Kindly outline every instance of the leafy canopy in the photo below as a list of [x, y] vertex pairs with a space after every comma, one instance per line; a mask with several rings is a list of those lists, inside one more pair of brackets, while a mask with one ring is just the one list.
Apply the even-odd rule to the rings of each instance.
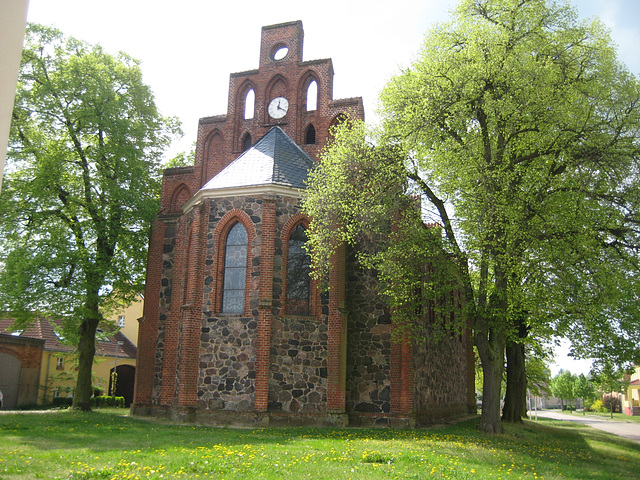
[[[449, 254], [449, 280], [460, 286], [484, 369], [483, 430], [499, 432], [499, 391], [507, 342], [527, 330], [530, 338], [555, 334], [569, 336], [580, 351], [603, 356], [608, 344], [621, 345], [626, 358], [638, 352], [638, 272], [640, 121], [640, 82], [616, 59], [615, 48], [601, 21], [579, 22], [576, 11], [564, 3], [541, 0], [461, 0], [451, 20], [428, 31], [417, 61], [390, 81], [381, 95], [382, 131], [352, 126], [349, 134], [339, 130], [311, 181], [304, 207], [314, 218], [310, 234], [315, 265], [322, 269], [338, 242], [352, 242], [359, 237], [383, 239], [373, 254], [361, 258], [388, 276], [381, 289], [401, 307], [422, 299], [423, 260]], [[421, 230], [418, 209], [408, 207], [417, 192], [423, 201], [425, 218], [440, 223], [442, 236], [438, 245]]]
[[143, 83], [139, 63], [123, 53], [113, 56], [94, 46], [65, 36], [56, 29], [29, 24], [23, 55], [12, 125], [5, 182], [0, 203], [0, 237], [1, 243], [0, 300], [2, 308], [20, 315], [36, 312], [67, 316], [73, 324], [85, 316], [89, 297], [93, 294], [102, 313], [118, 306], [142, 290], [149, 224], [158, 207], [160, 158], [172, 135], [178, 132], [175, 120], [160, 117], [151, 90]]
[[[458, 241], [469, 257], [474, 271], [474, 299], [480, 309], [506, 327], [516, 324], [523, 315], [546, 335], [552, 332], [573, 336], [576, 343], [600, 345], [585, 351], [597, 355], [608, 349], [598, 342], [597, 330], [607, 339], [627, 334], [627, 355], [638, 331], [630, 327], [638, 320], [638, 223], [640, 136], [640, 83], [616, 58], [614, 44], [600, 21], [578, 22], [576, 11], [564, 4], [541, 0], [461, 0], [452, 21], [429, 31], [416, 64], [393, 79], [381, 94], [387, 144], [401, 144], [407, 152], [407, 176], [428, 186], [429, 202], [446, 201]], [[494, 298], [494, 306], [484, 300]]]

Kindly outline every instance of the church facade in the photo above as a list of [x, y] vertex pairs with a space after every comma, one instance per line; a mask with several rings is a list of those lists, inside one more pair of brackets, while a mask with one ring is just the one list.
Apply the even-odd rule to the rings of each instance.
[[310, 220], [300, 209], [307, 176], [329, 138], [330, 128], [346, 118], [365, 119], [362, 98], [333, 100], [333, 68], [331, 59], [303, 61], [303, 25], [300, 21], [262, 27], [259, 68], [230, 75], [228, 113], [200, 119], [194, 166], [164, 170], [160, 212], [152, 228], [149, 250], [144, 314], [140, 321], [136, 383], [132, 414], [170, 417], [176, 421], [216, 424], [380, 425], [410, 426], [475, 411], [473, 357], [469, 335], [454, 336], [437, 342], [429, 341], [429, 321], [416, 320], [424, 343], [393, 335], [393, 316], [376, 292], [376, 275], [359, 267], [346, 247], [338, 251], [332, 261], [328, 292], [323, 293], [309, 275], [310, 259], [303, 247]]

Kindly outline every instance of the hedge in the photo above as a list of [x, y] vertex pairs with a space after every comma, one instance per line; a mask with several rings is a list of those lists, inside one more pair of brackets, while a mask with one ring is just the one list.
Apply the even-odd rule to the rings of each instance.
[[125, 399], [121, 396], [117, 397], [104, 395], [106, 396], [95, 396], [90, 399], [90, 403], [91, 407], [116, 407], [125, 408]]

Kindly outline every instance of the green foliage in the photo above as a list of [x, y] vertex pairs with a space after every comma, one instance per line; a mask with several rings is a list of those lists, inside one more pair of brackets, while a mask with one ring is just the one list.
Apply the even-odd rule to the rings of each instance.
[[554, 377], [551, 380], [550, 388], [553, 395], [558, 398], [568, 401], [570, 404], [576, 397], [574, 391], [574, 386], [576, 382], [576, 378], [570, 371], [564, 370], [560, 370], [560, 372]]
[[[506, 342], [520, 339], [523, 330], [530, 338], [565, 335], [572, 339], [577, 355], [596, 357], [615, 355], [629, 359], [638, 355], [640, 304], [637, 255], [640, 194], [638, 160], [640, 156], [640, 82], [617, 61], [613, 42], [600, 21], [580, 22], [570, 6], [543, 0], [462, 0], [450, 21], [428, 31], [417, 62], [390, 81], [381, 95], [383, 132], [368, 131], [356, 124], [338, 131], [310, 185], [304, 208], [314, 217], [310, 235], [315, 268], [326, 268], [337, 245], [382, 237], [393, 239], [360, 260], [382, 270], [384, 292], [399, 309], [414, 304], [409, 297], [438, 287], [423, 288], [421, 267], [427, 259], [449, 256], [443, 275], [445, 285], [458, 285], [474, 328], [475, 342], [484, 369], [483, 418], [485, 431], [499, 431], [499, 396]], [[442, 238], [439, 245], [420, 230], [417, 209], [410, 208], [411, 198], [423, 200], [423, 218], [441, 225]]]
[[607, 361], [601, 361], [595, 363], [591, 373], [593, 385], [597, 388], [601, 395], [613, 393], [626, 393], [629, 383], [629, 374], [633, 372], [633, 368], [624, 368]]
[[607, 413], [608, 409], [604, 406], [604, 403], [602, 399], [597, 399], [594, 403], [592, 409], [595, 411], [599, 413]]
[[165, 168], [176, 168], [180, 167], [193, 166], [195, 163], [195, 143], [189, 152], [182, 152], [176, 155], [172, 158], [167, 161], [163, 166]]
[[73, 402], [73, 398], [63, 397], [54, 397], [51, 402], [51, 405], [56, 408], [66, 408], [71, 407]]
[[12, 312], [20, 322], [28, 322], [32, 314], [43, 314], [64, 319], [63, 335], [79, 347], [78, 394], [86, 407], [91, 393], [91, 363], [93, 359], [95, 330], [102, 317], [132, 300], [143, 288], [149, 225], [158, 208], [160, 157], [177, 129], [176, 121], [161, 117], [157, 110], [149, 87], [144, 84], [138, 62], [123, 53], [113, 56], [94, 46], [65, 36], [56, 29], [35, 25], [28, 25], [11, 128], [5, 180], [0, 201], [0, 308]]
[[[500, 0], [480, 1], [461, 1], [453, 20], [428, 32], [417, 63], [389, 83], [382, 96], [387, 131], [392, 141], [401, 142], [412, 152], [412, 175], [423, 179], [439, 199], [447, 199], [455, 211], [461, 239], [475, 266], [486, 266], [486, 281], [478, 277], [477, 298], [508, 299], [500, 313], [487, 304], [508, 328], [522, 311], [542, 334], [551, 326], [574, 338], [577, 344], [592, 345], [589, 353], [612, 351], [628, 353], [639, 342], [633, 320], [638, 321], [637, 238], [639, 109], [640, 87], [638, 80], [616, 61], [613, 43], [600, 22], [578, 22], [575, 11], [566, 6], [540, 0]], [[617, 342], [627, 348], [607, 349], [607, 343]], [[630, 338], [621, 337], [614, 332], [624, 331]]]
[[120, 397], [112, 396], [105, 395], [103, 396], [95, 396], [91, 398], [91, 406], [101, 408], [108, 407], [125, 408], [125, 401], [124, 397], [118, 396]]
[[464, 316], [449, 315], [455, 308], [452, 292], [456, 286], [453, 262], [442, 237], [442, 229], [438, 224], [427, 225], [422, 221], [419, 198], [415, 189], [407, 180], [404, 164], [404, 153], [396, 147], [377, 147], [367, 139], [375, 138], [376, 132], [367, 129], [363, 122], [348, 122], [333, 130], [335, 142], [323, 153], [319, 168], [311, 173], [303, 201], [303, 208], [313, 219], [308, 234], [314, 275], [321, 280], [327, 279], [331, 263], [338, 247], [343, 244], [355, 246], [357, 259], [362, 266], [376, 271], [381, 293], [394, 313], [395, 334], [410, 332], [416, 318], [422, 315], [428, 305], [435, 311], [437, 334], [452, 332], [459, 333], [464, 325]]
[[526, 366], [527, 386], [530, 392], [536, 396], [542, 396], [544, 390], [549, 384], [551, 380], [551, 372], [548, 365], [548, 361], [551, 355], [550, 352], [540, 347], [531, 346], [526, 355]]
[[581, 374], [575, 378], [573, 389], [573, 395], [577, 398], [583, 399], [583, 404], [586, 410], [586, 404], [594, 399], [596, 395], [594, 386], [590, 379], [583, 374]]

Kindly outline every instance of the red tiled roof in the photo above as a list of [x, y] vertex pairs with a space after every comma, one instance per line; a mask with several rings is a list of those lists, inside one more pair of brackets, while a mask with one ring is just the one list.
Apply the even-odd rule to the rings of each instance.
[[[67, 352], [75, 351], [75, 347], [61, 342], [59, 337], [55, 334], [55, 329], [61, 325], [61, 321], [57, 319], [52, 320], [40, 317], [36, 319], [19, 334], [14, 336], [26, 338], [32, 338], [43, 339], [45, 342], [44, 349], [52, 351]], [[137, 351], [135, 346], [121, 331], [111, 335], [107, 334], [102, 337], [106, 340], [96, 339], [96, 355], [116, 356], [116, 346], [118, 346], [118, 357], [135, 359]], [[0, 320], [0, 333], [8, 335], [12, 335], [16, 333], [16, 329], [12, 327], [14, 319], [3, 317]]]

